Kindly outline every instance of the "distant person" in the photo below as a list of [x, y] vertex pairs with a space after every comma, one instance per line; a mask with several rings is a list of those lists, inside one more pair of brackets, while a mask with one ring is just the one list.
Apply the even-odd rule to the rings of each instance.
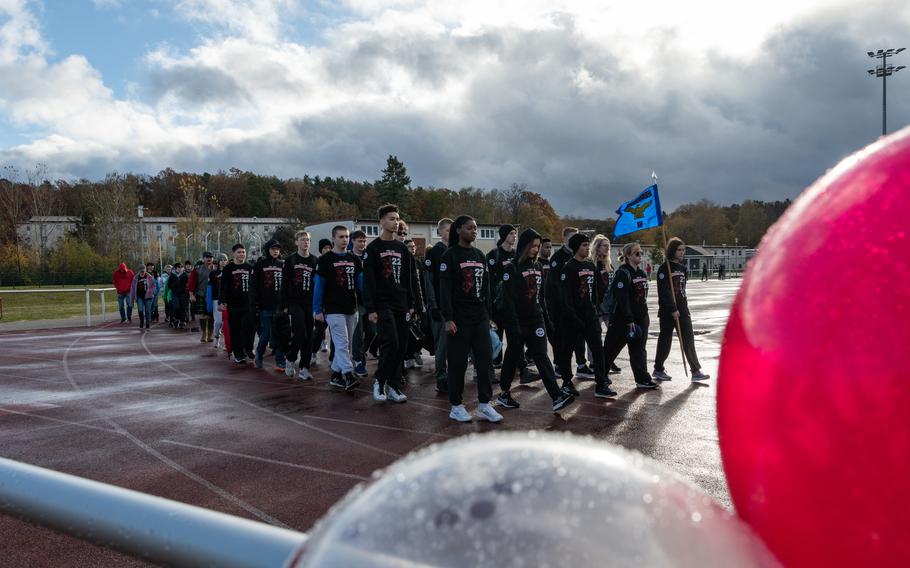
[[[311, 364], [315, 365], [317, 352], [328, 352], [328, 344], [326, 340], [326, 333], [328, 326], [324, 320], [314, 320], [314, 326], [313, 343], [311, 351]], [[319, 239], [318, 248], [320, 257], [326, 254], [332, 250], [333, 246], [331, 239]], [[333, 358], [330, 354], [330, 360]]]
[[152, 321], [156, 323], [159, 321], [158, 304], [158, 300], [160, 289], [160, 277], [158, 272], [155, 267], [156, 265], [149, 261], [146, 265], [146, 271], [155, 279], [156, 293], [152, 302]]
[[[352, 354], [355, 365], [354, 375], [360, 378], [366, 378], [368, 374], [366, 368], [366, 359], [365, 354], [368, 347], [372, 344], [375, 337], [375, 325], [368, 319], [361, 294], [358, 298], [358, 318], [352, 342]], [[367, 242], [367, 237], [364, 231], [358, 230], [351, 233], [350, 249], [363, 263]]]
[[165, 323], [171, 324], [171, 315], [170, 296], [169, 289], [167, 285], [169, 279], [173, 271], [173, 266], [169, 264], [164, 266], [163, 272], [159, 277], [158, 288], [164, 303], [165, 313]]
[[171, 303], [171, 321], [172, 327], [179, 329], [185, 329], [188, 319], [188, 304], [189, 298], [187, 290], [188, 278], [183, 264], [177, 263], [174, 268], [173, 272], [168, 280], [168, 289], [170, 293]]
[[707, 263], [703, 263], [702, 265], [701, 272], [701, 281], [707, 281], [709, 275], [708, 270]]
[[118, 295], [117, 300], [121, 319], [120, 323], [132, 322], [132, 303], [130, 299], [130, 291], [135, 274], [132, 270], [128, 269], [125, 263], [120, 263], [119, 267], [114, 271], [112, 276], [113, 284]]
[[[310, 253], [311, 234], [306, 231], [298, 231], [294, 234], [297, 250], [285, 259], [283, 283], [284, 306], [290, 315], [292, 336], [286, 359], [286, 375], [292, 377], [296, 376], [301, 380], [312, 380], [312, 375], [309, 370], [311, 363], [312, 338], [314, 327], [313, 310], [312, 306], [317, 264], [316, 255]], [[299, 357], [299, 364], [295, 363]]]
[[137, 310], [139, 318], [139, 325], [140, 329], [149, 329], [152, 316], [152, 301], [157, 298], [158, 290], [157, 282], [152, 274], [148, 272], [145, 265], [140, 265], [138, 274], [136, 274], [132, 282], [129, 294], [131, 303], [135, 302], [137, 306]]
[[227, 318], [229, 330], [230, 346], [235, 364], [246, 364], [249, 359], [254, 359], [253, 346], [253, 341], [255, 330], [251, 311], [250, 284], [253, 268], [246, 260], [246, 249], [240, 242], [232, 247], [233, 260], [222, 270], [219, 300], [219, 308], [227, 311]]
[[263, 253], [257, 260], [254, 266], [250, 281], [250, 297], [251, 307], [259, 317], [254, 316], [253, 326], [258, 326], [259, 339], [255, 349], [254, 367], [258, 369], [263, 368], [263, 359], [267, 346], [272, 348], [275, 358], [274, 370], [281, 373], [286, 373], [286, 362], [284, 350], [272, 335], [272, 327], [273, 319], [283, 300], [282, 286], [283, 282], [283, 270], [284, 262], [280, 258], [281, 246], [278, 240], [270, 239], [263, 247]]
[[652, 270], [653, 269], [649, 261], [646, 265], [645, 271], [648, 279], [650, 282], [651, 276]]
[[206, 250], [203, 254], [203, 261], [190, 272], [188, 278], [188, 290], [191, 310], [194, 315], [199, 317], [201, 333], [200, 343], [213, 342], [213, 331], [214, 323], [206, 301], [206, 293], [209, 283], [209, 276], [214, 269], [214, 255]]
[[214, 347], [217, 351], [222, 345], [227, 343], [222, 341], [224, 325], [224, 311], [220, 309], [219, 301], [220, 295], [221, 278], [222, 272], [228, 263], [228, 256], [222, 252], [219, 256], [217, 265], [209, 275], [209, 286], [207, 291], [207, 295], [211, 302], [211, 306], [210, 310], [213, 316], [213, 324], [212, 337], [214, 341]]

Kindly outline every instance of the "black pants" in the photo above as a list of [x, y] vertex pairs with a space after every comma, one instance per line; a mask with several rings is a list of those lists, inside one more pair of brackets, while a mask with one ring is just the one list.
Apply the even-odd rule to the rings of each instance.
[[311, 306], [297, 303], [292, 303], [288, 310], [290, 315], [292, 336], [287, 354], [287, 360], [292, 362], [296, 361], [299, 353], [300, 357], [300, 368], [309, 368], [312, 350], [312, 338], [314, 327], [314, 320]]
[[402, 364], [406, 355], [409, 333], [406, 312], [392, 310], [388, 308], [380, 308], [377, 312], [378, 316], [377, 329], [377, 340], [380, 341], [379, 350], [380, 354], [377, 369], [376, 378], [382, 388], [387, 384], [400, 391], [402, 376]]
[[468, 355], [472, 354], [477, 374], [478, 401], [482, 403], [488, 403], [492, 397], [491, 371], [492, 357], [492, 346], [489, 321], [485, 320], [479, 323], [471, 324], [456, 322], [457, 333], [447, 336], [448, 391], [450, 402], [453, 406], [462, 405], [465, 374], [467, 367]]
[[[654, 368], [657, 371], [663, 371], [665, 362], [670, 352], [675, 324], [674, 318], [669, 314], [660, 314], [659, 319], [660, 330], [657, 344]], [[686, 312], [680, 312], [679, 319], [680, 331], [682, 335], [681, 340], [688, 364], [693, 373], [701, 369], [695, 348], [693, 327], [690, 314]]]
[[571, 356], [572, 352], [577, 346], [580, 337], [582, 342], [591, 350], [592, 354], [596, 384], [600, 385], [609, 384], [605, 371], [602, 348], [600, 320], [596, 319], [589, 322], [577, 322], [573, 320], [563, 320], [563, 332], [560, 338], [562, 342], [560, 352], [562, 359], [558, 361], [563, 380], [568, 380], [572, 378]]
[[648, 334], [649, 318], [636, 323], [642, 328], [642, 337], [629, 341], [627, 335], [629, 322], [622, 320], [611, 320], [604, 343], [603, 351], [605, 363], [611, 366], [624, 346], [628, 345], [630, 363], [636, 383], [646, 383], [652, 381], [647, 366], [646, 344]]
[[253, 320], [253, 315], [249, 309], [228, 306], [228, 322], [230, 331], [231, 345], [233, 355], [238, 359], [247, 357], [247, 354], [253, 353], [253, 343], [255, 332], [255, 328]]
[[[537, 368], [542, 381], [550, 397], [555, 401], [561, 393], [552, 364], [547, 354], [547, 340], [545, 327], [542, 321], [535, 325], [524, 326], [517, 329], [507, 328], [505, 332], [509, 342], [500, 377], [500, 388], [504, 393], [510, 390], [518, 362], [518, 357], [523, 347], [527, 347], [529, 353]], [[518, 340], [513, 343], [510, 338], [514, 336]]]
[[320, 350], [322, 342], [325, 338], [325, 333], [328, 328], [328, 324], [324, 321], [315, 321], [314, 327], [314, 331], [311, 343], [311, 353], [318, 353]]

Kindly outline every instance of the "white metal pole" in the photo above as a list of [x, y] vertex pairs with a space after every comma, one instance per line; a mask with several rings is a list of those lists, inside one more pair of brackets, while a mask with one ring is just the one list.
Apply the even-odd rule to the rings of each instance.
[[102, 323], [106, 321], [106, 309], [105, 292], [102, 288], [100, 291], [101, 313], [101, 319]]
[[162, 565], [183, 567], [214, 566], [233, 568], [288, 566], [306, 541], [306, 534], [237, 517], [6, 459], [0, 457], [0, 512]]
[[91, 328], [91, 316], [90, 295], [90, 291], [87, 287], [85, 290], [86, 320], [86, 326]]

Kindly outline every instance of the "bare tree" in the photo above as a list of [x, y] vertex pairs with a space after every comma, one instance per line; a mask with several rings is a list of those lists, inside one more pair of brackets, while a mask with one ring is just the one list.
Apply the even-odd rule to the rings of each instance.
[[47, 249], [51, 231], [59, 229], [61, 225], [49, 222], [46, 218], [51, 216], [58, 211], [58, 194], [48, 180], [48, 167], [42, 163], [37, 163], [33, 169], [26, 171], [29, 208], [28, 209], [33, 221], [33, 226], [37, 228], [35, 237], [37, 248], [39, 265], [43, 267], [46, 265]]
[[136, 179], [121, 175], [115, 172], [107, 175], [102, 183], [94, 184], [89, 194], [93, 214], [94, 246], [105, 256], [115, 256], [121, 260], [133, 250], [137, 235], [136, 208], [138, 201]]
[[1, 235], [3, 240], [11, 240], [16, 244], [17, 267], [19, 279], [22, 280], [21, 249], [21, 240], [18, 227], [19, 223], [25, 220], [27, 201], [25, 189], [20, 182], [18, 169], [13, 166], [9, 165], [3, 168], [3, 176], [0, 180], [0, 216], [4, 221], [3, 225], [9, 233]]

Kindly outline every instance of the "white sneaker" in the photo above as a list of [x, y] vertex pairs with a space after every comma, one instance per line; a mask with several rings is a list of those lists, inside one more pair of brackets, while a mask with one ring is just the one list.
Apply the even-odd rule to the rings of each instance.
[[406, 359], [404, 363], [404, 369], [407, 370], [413, 369], [415, 366], [415, 361], [412, 359]]
[[470, 414], [466, 410], [464, 404], [456, 406], [452, 406], [449, 417], [454, 420], [461, 422], [470, 422], [472, 419]]
[[402, 403], [407, 401], [407, 396], [390, 385], [386, 385], [386, 400], [397, 403]]
[[497, 412], [489, 403], [481, 403], [475, 412], [474, 416], [479, 419], [483, 420], [487, 420], [494, 423], [499, 422], [503, 419], [502, 415]]
[[307, 381], [313, 379], [312, 375], [308, 369], [304, 367], [300, 367], [297, 377], [301, 380]]
[[296, 375], [296, 365], [288, 360], [285, 365], [285, 373], [287, 377], [292, 378]]
[[387, 400], [387, 396], [382, 391], [380, 386], [379, 381], [374, 379], [372, 394], [374, 400], [379, 402], [383, 402]]

